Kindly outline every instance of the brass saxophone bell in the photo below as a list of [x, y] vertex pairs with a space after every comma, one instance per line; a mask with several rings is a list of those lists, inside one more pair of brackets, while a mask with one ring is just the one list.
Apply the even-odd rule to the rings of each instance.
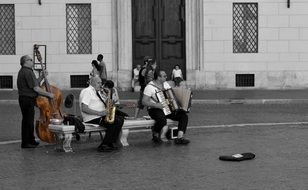
[[115, 119], [115, 116], [116, 108], [113, 104], [112, 97], [112, 89], [106, 88], [103, 90], [107, 90], [107, 96], [106, 113], [105, 122], [109, 124], [113, 124]]

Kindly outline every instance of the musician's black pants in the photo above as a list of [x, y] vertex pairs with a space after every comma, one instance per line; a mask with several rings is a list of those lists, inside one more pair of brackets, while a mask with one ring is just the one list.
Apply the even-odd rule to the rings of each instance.
[[87, 123], [99, 124], [101, 126], [105, 127], [106, 129], [105, 137], [104, 138], [102, 144], [110, 146], [108, 145], [116, 143], [118, 142], [120, 132], [121, 132], [124, 121], [124, 118], [125, 117], [116, 115], [113, 124], [109, 124], [105, 123], [104, 118], [105, 120], [105, 116], [86, 122]]
[[166, 116], [165, 115], [161, 109], [156, 108], [152, 108], [147, 111], [152, 119], [155, 120], [155, 123], [153, 131], [159, 134], [162, 129], [167, 123], [167, 118], [177, 121], [178, 121], [178, 129], [179, 131], [183, 131], [185, 133], [187, 128], [188, 122], [188, 118], [187, 114], [183, 111], [179, 111]]
[[34, 134], [34, 120], [35, 112], [34, 107], [36, 103], [36, 98], [34, 97], [23, 96], [19, 96], [19, 104], [22, 114], [22, 127], [21, 131], [22, 141], [22, 145], [30, 144], [34, 143], [35, 139]]

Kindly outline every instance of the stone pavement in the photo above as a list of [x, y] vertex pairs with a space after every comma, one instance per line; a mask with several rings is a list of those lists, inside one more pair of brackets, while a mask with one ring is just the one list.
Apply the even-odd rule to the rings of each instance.
[[[207, 128], [203, 126], [196, 126], [188, 130], [188, 137], [193, 141], [187, 146], [177, 146], [172, 143], [155, 146], [150, 140], [151, 136], [150, 132], [135, 132], [130, 135], [129, 140], [130, 146], [113, 153], [100, 153], [95, 150], [100, 141], [98, 136], [93, 136], [90, 140], [83, 136], [81, 142], [72, 142], [75, 153], [60, 153], [54, 151], [54, 146], [43, 143], [36, 149], [20, 149], [20, 143], [6, 143], [0, 144], [0, 190], [47, 189], [61, 189], [65, 190], [70, 189], [80, 190], [87, 189], [112, 189], [116, 190], [129, 189], [135, 190], [152, 189], [181, 189], [238, 190], [261, 190], [268, 189], [273, 190], [308, 189], [308, 164], [306, 160], [308, 153], [306, 147], [308, 135], [306, 123], [298, 124], [255, 126], [219, 127]], [[194, 97], [195, 103], [223, 104], [230, 103], [250, 103], [254, 104], [265, 103], [283, 103], [278, 107], [289, 105], [284, 103], [307, 103], [306, 98], [308, 90], [209, 90], [205, 91], [194, 91]], [[254, 160], [239, 162], [224, 162], [217, 159], [220, 155], [240, 153], [251, 152], [257, 154]], [[19, 114], [16, 91], [0, 91], [0, 106], [6, 105], [7, 100], [15, 102], [11, 109], [11, 113]], [[121, 99], [125, 101], [135, 101], [138, 97], [138, 93], [126, 92], [120, 92]], [[192, 116], [197, 119], [202, 117], [202, 107], [195, 106], [195, 110], [198, 114]], [[64, 96], [72, 92], [78, 98], [79, 90], [63, 92]], [[10, 114], [3, 113], [1, 119], [10, 120]], [[14, 124], [15, 128], [19, 128], [21, 118]], [[9, 125], [0, 125], [2, 130], [6, 127], [13, 127]], [[308, 104], [304, 104], [301, 109], [305, 110]], [[231, 117], [240, 117], [235, 112]], [[216, 115], [218, 119], [227, 115]], [[259, 105], [265, 107], [273, 105]], [[299, 104], [294, 104], [297, 108]], [[208, 110], [205, 114], [210, 114]], [[283, 118], [285, 113], [281, 113]]]
[[[193, 190], [288, 190], [292, 189], [301, 190], [308, 189], [308, 165], [307, 161], [308, 153], [306, 148], [308, 135], [306, 126], [260, 126], [254, 127], [220, 128], [193, 129], [188, 132], [192, 142], [187, 146], [177, 146], [172, 143], [155, 146], [150, 141], [150, 133], [135, 133], [131, 135], [130, 146], [111, 153], [99, 153], [95, 149], [99, 142], [93, 140], [87, 143], [73, 142], [76, 153], [63, 153], [55, 152], [52, 145], [44, 145], [34, 149], [21, 149], [16, 144], [0, 145], [1, 160], [0, 185], [0, 190], [21, 190], [25, 189], [38, 190], [66, 190], [70, 189], [79, 190], [99, 190], [104, 189], [109, 190], [182, 190], [186, 189]], [[252, 152], [256, 154], [256, 158], [252, 160], [239, 162], [226, 162], [218, 160], [219, 155]]]

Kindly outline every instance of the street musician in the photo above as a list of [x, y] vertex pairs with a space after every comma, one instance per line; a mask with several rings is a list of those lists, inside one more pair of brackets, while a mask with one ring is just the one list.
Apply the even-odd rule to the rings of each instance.
[[154, 73], [154, 80], [147, 84], [144, 90], [144, 95], [142, 101], [143, 105], [147, 106], [149, 115], [155, 122], [154, 126], [152, 130], [153, 132], [153, 136], [152, 141], [157, 144], [161, 144], [164, 141], [167, 130], [168, 130], [166, 125], [167, 123], [167, 118], [178, 121], [178, 136], [175, 140], [175, 144], [182, 145], [187, 145], [190, 141], [183, 136], [186, 132], [188, 121], [188, 117], [185, 111], [181, 110], [175, 111], [177, 112], [172, 112], [166, 111], [166, 107], [165, 102], [160, 102], [158, 96], [160, 96], [161, 92], [164, 90], [171, 88], [169, 84], [166, 81], [167, 76], [165, 71], [161, 70]]
[[[124, 116], [115, 115], [115, 113], [111, 113], [107, 110], [112, 110], [108, 107], [110, 106], [108, 102], [112, 102], [117, 103], [119, 99], [115, 92], [113, 96], [109, 96], [108, 92], [113, 91], [113, 87], [114, 85], [112, 81], [107, 80], [103, 85], [103, 89], [106, 89], [101, 91], [102, 82], [101, 77], [95, 76], [90, 79], [90, 85], [86, 88], [81, 91], [79, 99], [80, 105], [81, 114], [84, 122], [89, 123], [98, 124], [102, 126], [106, 127], [106, 133], [102, 143], [99, 146], [97, 150], [100, 152], [110, 152], [114, 150], [118, 149], [117, 143], [119, 138], [120, 133], [124, 122]], [[109, 114], [114, 114], [109, 120]], [[112, 97], [112, 100], [108, 99]]]

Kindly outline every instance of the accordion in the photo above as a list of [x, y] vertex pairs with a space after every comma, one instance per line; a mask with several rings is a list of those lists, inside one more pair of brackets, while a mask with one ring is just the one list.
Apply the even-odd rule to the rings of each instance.
[[192, 93], [190, 89], [182, 88], [178, 87], [180, 88], [175, 88], [169, 89], [162, 91], [157, 92], [156, 95], [158, 100], [163, 106], [163, 112], [167, 115], [172, 114], [170, 113], [182, 110], [189, 113], [191, 106]]

